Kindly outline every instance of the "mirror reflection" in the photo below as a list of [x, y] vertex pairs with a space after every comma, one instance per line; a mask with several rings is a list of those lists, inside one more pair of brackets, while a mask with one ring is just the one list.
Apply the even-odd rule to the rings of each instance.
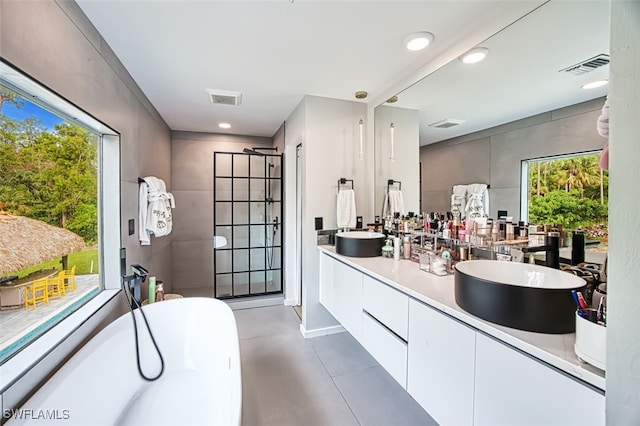
[[608, 89], [607, 85], [588, 90], [581, 87], [588, 83], [608, 79], [609, 29], [609, 3], [605, 1], [577, 2], [550, 1], [480, 44], [488, 53], [483, 61], [473, 64], [455, 60], [398, 94], [398, 102], [382, 104], [375, 109], [376, 189], [375, 197], [376, 214], [381, 214], [387, 191], [387, 180], [401, 180], [405, 211], [423, 212], [451, 210], [453, 187], [457, 185], [482, 184], [489, 186], [485, 208], [489, 216], [497, 217], [498, 211], [505, 212], [515, 220], [528, 221], [526, 203], [521, 195], [524, 161], [574, 153], [599, 152], [607, 141], [595, 129]]

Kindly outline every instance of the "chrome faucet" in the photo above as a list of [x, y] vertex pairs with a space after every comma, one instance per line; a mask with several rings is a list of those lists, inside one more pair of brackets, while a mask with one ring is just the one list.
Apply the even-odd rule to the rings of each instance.
[[560, 269], [559, 254], [559, 241], [560, 237], [558, 232], [549, 232], [545, 238], [545, 245], [541, 246], [529, 247], [524, 247], [520, 249], [524, 253], [532, 253], [545, 251], [546, 266], [551, 268]]

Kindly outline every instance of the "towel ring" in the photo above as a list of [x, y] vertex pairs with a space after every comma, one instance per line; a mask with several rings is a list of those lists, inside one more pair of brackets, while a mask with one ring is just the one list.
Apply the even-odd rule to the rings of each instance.
[[401, 190], [401, 181], [398, 181], [391, 179], [388, 180], [387, 189], [387, 191], [388, 193], [391, 187], [392, 186], [397, 183], [398, 185], [398, 190]]
[[350, 179], [342, 178], [341, 177], [338, 181], [338, 189], [340, 189], [341, 185], [346, 185], [348, 181], [349, 182], [351, 183], [351, 188], [353, 191], [354, 187], [354, 181]]

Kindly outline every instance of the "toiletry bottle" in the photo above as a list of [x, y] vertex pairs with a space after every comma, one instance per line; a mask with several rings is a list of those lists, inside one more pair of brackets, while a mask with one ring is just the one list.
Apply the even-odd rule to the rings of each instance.
[[497, 242], [498, 241], [499, 233], [499, 223], [496, 221], [495, 223], [494, 221], [491, 230], [491, 238], [493, 242]]
[[442, 235], [442, 238], [448, 239], [451, 237], [450, 232], [451, 232], [448, 226], [447, 227], [446, 223], [442, 230], [441, 237]]
[[403, 242], [403, 258], [406, 259], [410, 259], [411, 249], [411, 241], [409, 236], [405, 236]]
[[472, 235], [473, 234], [474, 226], [474, 218], [469, 216], [468, 215], [465, 219], [465, 230], [466, 230], [468, 235]]
[[401, 239], [398, 237], [394, 237], [394, 260], [398, 260], [400, 259], [401, 247]]
[[155, 276], [151, 276], [150, 278], [149, 276], [148, 295], [148, 303], [150, 304], [155, 302], [156, 294], [156, 278]]
[[164, 291], [162, 281], [158, 281], [156, 292], [156, 302], [163, 301], [164, 299]]
[[513, 223], [506, 223], [506, 237], [505, 237], [507, 241], [510, 241], [514, 239], [515, 229], [515, 228]]

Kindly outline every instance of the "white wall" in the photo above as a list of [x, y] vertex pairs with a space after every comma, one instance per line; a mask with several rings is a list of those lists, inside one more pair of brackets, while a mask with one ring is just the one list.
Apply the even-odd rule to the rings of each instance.
[[[336, 326], [337, 322], [319, 303], [317, 236], [314, 217], [322, 217], [325, 230], [336, 228], [336, 204], [339, 178], [353, 179], [356, 196], [356, 206], [357, 214], [362, 216], [365, 221], [373, 219], [373, 215], [369, 195], [372, 191], [372, 151], [366, 135], [366, 125], [364, 130], [365, 148], [365, 158], [360, 160], [359, 121], [362, 116], [366, 119], [367, 109], [366, 104], [312, 96], [306, 96], [286, 122], [286, 138], [288, 147], [294, 147], [298, 144], [302, 144], [303, 179], [302, 268], [303, 277], [302, 296], [303, 315], [302, 322], [302, 330], [307, 336], [322, 334], [324, 329]], [[291, 190], [291, 170], [295, 170], [295, 156], [288, 156], [285, 171], [290, 178], [286, 189], [288, 204], [292, 203]], [[296, 233], [287, 228], [287, 242]]]
[[640, 199], [637, 194], [637, 187], [640, 180], [640, 169], [638, 165], [640, 156], [640, 1], [615, 1], [611, 3], [611, 29], [610, 98], [609, 225], [609, 254], [607, 336], [606, 420], [608, 425], [640, 425], [640, 310], [638, 306], [640, 299], [640, 249], [637, 242], [640, 231]]
[[[375, 108], [375, 185], [375, 215], [381, 215], [386, 192], [388, 180], [392, 179], [401, 183], [405, 214], [410, 211], [419, 214], [420, 210], [419, 164], [420, 160], [419, 137], [419, 110], [382, 105]], [[391, 137], [390, 122], [394, 122], [394, 159], [391, 159]]]

